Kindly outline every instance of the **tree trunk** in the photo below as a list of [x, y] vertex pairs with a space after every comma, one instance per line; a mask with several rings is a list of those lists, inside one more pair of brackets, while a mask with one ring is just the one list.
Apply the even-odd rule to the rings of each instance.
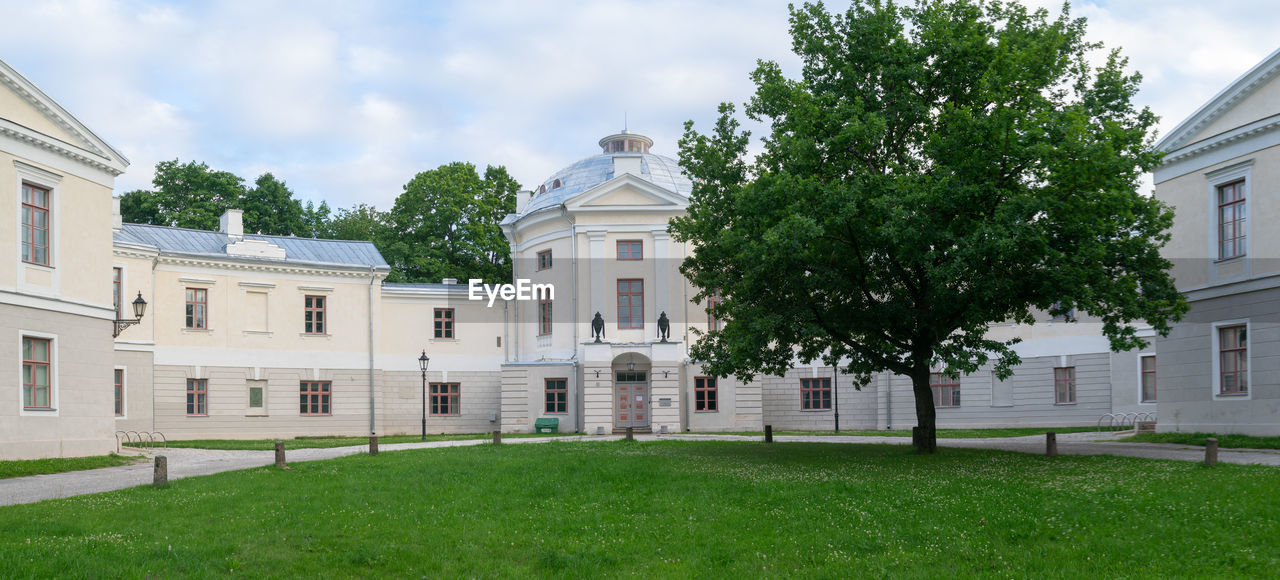
[[913, 444], [918, 454], [930, 454], [936, 452], [936, 412], [930, 380], [929, 368], [925, 366], [913, 368], [911, 376], [917, 416], [917, 427], [913, 429]]

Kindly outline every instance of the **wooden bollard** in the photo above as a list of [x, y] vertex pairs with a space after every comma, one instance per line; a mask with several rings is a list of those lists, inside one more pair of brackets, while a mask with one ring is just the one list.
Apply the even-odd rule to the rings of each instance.
[[1054, 457], [1058, 456], [1058, 450], [1056, 437], [1056, 433], [1052, 431], [1046, 432], [1046, 456], [1050, 457]]
[[162, 455], [157, 455], [155, 458], [153, 482], [153, 487], [163, 487], [167, 486], [168, 473], [167, 472], [167, 457]]
[[369, 454], [375, 456], [379, 454], [378, 437], [375, 435], [371, 435], [369, 438]]
[[625, 432], [625, 436], [627, 441], [634, 441], [634, 431], [633, 427], [627, 427]]
[[765, 425], [764, 430], [764, 439], [765, 443], [773, 443], [773, 434], [771, 425]]
[[493, 445], [501, 445], [502, 441], [501, 434], [501, 430], [493, 430]]
[[1204, 464], [1211, 467], [1216, 465], [1218, 462], [1218, 440], [1215, 438], [1207, 438], [1206, 442]]
[[281, 468], [287, 468], [286, 462], [284, 445], [283, 441], [276, 441], [274, 446], [275, 452], [275, 466]]

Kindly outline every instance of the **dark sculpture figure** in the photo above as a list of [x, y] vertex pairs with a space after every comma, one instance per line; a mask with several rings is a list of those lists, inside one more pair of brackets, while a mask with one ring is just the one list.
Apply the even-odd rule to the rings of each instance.
[[668, 339], [670, 328], [669, 320], [664, 310], [658, 319], [657, 324], [660, 342], [668, 342]]
[[596, 312], [591, 324], [591, 329], [595, 339], [594, 342], [599, 343], [603, 341], [601, 340], [604, 336], [604, 321], [600, 312]]

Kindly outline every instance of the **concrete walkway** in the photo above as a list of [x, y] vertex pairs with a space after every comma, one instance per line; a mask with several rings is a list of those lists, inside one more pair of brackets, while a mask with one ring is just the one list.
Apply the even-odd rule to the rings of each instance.
[[[93, 470], [13, 478], [0, 480], [0, 506], [30, 503], [51, 499], [109, 491], [150, 484], [153, 476], [153, 461], [130, 465]], [[1057, 435], [1059, 453], [1065, 455], [1110, 455], [1168, 460], [1203, 461], [1204, 447], [1172, 444], [1129, 443], [1116, 440], [1127, 434], [1082, 432]], [[187, 449], [171, 448], [157, 453], [167, 456], [169, 480], [272, 465], [275, 452]], [[1003, 450], [1039, 454], [1044, 453], [1046, 438], [1042, 435], [1020, 437], [960, 439], [938, 439], [938, 446]], [[910, 437], [812, 435], [808, 436], [774, 436], [777, 442], [865, 443], [910, 445]], [[1280, 450], [1246, 450], [1220, 449], [1219, 462], [1280, 466]], [[367, 446], [288, 450], [287, 462], [316, 461], [367, 452]], [[379, 445], [381, 451], [482, 445], [492, 443], [488, 438], [482, 439], [390, 444]], [[759, 436], [673, 434], [669, 435], [636, 435], [639, 440], [692, 440], [761, 441]], [[527, 438], [505, 438], [503, 444], [519, 444], [585, 440], [598, 441], [617, 440], [619, 436], [582, 436]]]

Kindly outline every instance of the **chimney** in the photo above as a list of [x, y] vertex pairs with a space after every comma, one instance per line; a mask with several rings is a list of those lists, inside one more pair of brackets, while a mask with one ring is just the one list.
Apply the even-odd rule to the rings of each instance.
[[456, 285], [457, 283], [457, 279], [455, 278], [444, 278], [442, 281], [443, 284], [448, 285]]
[[228, 209], [220, 218], [220, 226], [219, 231], [232, 237], [238, 239], [244, 236], [242, 215], [244, 211], [237, 209]]
[[614, 178], [619, 177], [624, 174], [632, 174], [638, 176], [642, 174], [642, 160], [639, 154], [616, 154], [613, 156], [614, 166]]
[[121, 209], [121, 198], [117, 196], [113, 196], [112, 201], [112, 226], [114, 231], [121, 231], [123, 223]]

